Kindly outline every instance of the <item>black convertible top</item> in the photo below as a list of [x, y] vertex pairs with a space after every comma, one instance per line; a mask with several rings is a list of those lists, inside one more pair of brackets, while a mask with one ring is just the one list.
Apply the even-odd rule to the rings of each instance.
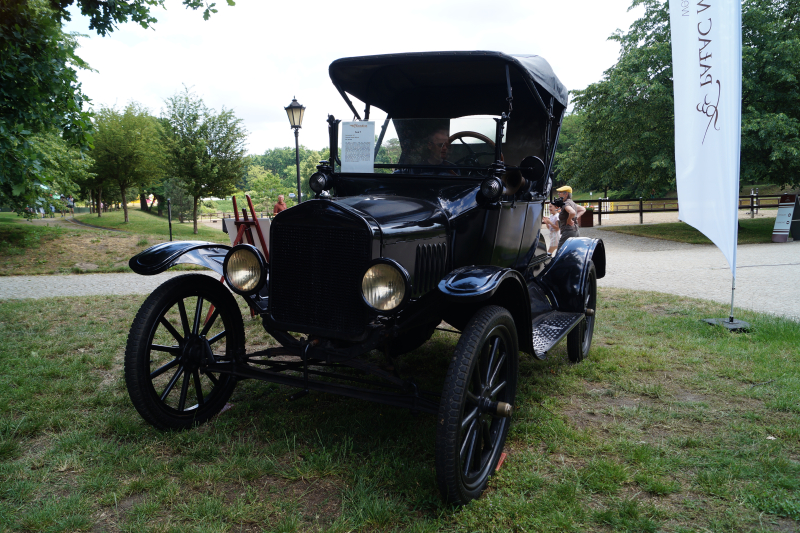
[[536, 55], [511, 55], [490, 51], [453, 51], [392, 54], [344, 58], [335, 61], [328, 67], [331, 80], [340, 92], [349, 94], [370, 105], [382, 109], [394, 118], [432, 117], [449, 118], [479, 114], [498, 115], [508, 110], [507, 96], [506, 65], [509, 69], [514, 101], [514, 110], [530, 106], [549, 107], [551, 95], [555, 101], [556, 115], [561, 115], [568, 102], [568, 92], [545, 59]]

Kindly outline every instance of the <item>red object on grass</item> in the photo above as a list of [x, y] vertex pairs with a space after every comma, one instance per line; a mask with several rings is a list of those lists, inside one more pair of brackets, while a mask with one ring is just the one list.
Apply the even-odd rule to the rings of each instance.
[[507, 454], [502, 452], [496, 468], [495, 470], [496, 472], [499, 471], [503, 464], [507, 456]]

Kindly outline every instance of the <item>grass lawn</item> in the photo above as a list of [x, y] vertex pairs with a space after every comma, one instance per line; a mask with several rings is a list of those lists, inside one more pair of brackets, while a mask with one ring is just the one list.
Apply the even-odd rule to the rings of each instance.
[[[96, 214], [84, 214], [76, 215], [75, 219], [84, 223], [105, 228], [122, 230], [129, 233], [153, 236], [162, 239], [156, 242], [169, 241], [169, 224], [166, 216], [159, 217], [154, 213], [149, 213], [129, 207], [128, 214], [129, 222], [124, 223], [124, 214], [122, 210], [103, 213], [101, 217], [97, 217]], [[203, 240], [215, 242], [229, 242], [227, 235], [222, 232], [221, 227], [214, 229], [198, 223], [198, 234], [193, 233], [193, 224], [191, 220], [181, 223], [175, 218], [172, 222], [172, 228], [173, 240]]]
[[[620, 226], [602, 226], [603, 230], [633, 235], [668, 240], [693, 244], [712, 244], [710, 240], [697, 230], [683, 222], [672, 223]], [[759, 219], [739, 219], [740, 227], [738, 235], [738, 244], [771, 243], [773, 229], [775, 222], [775, 218], [761, 218]]]
[[[124, 225], [122, 212], [110, 212], [99, 218], [92, 215], [77, 215], [77, 219], [93, 225], [108, 224], [109, 228], [121, 228], [125, 231], [111, 231], [61, 224], [61, 219], [47, 219], [35, 222], [29, 222], [13, 213], [0, 213], [0, 275], [24, 275], [96, 272], [130, 272], [127, 262], [134, 255], [155, 244], [170, 240], [166, 219], [131, 209], [129, 213], [129, 223]], [[173, 223], [174, 240], [203, 240], [229, 244], [229, 237], [221, 231], [202, 226], [198, 235], [193, 235], [191, 223], [179, 224]], [[177, 268], [192, 268], [184, 265]]]
[[[144, 296], [73, 298], [0, 302], [0, 529], [8, 531], [285, 531], [406, 531], [411, 532], [610, 531], [796, 531], [800, 523], [800, 324], [741, 310], [736, 315], [754, 325], [751, 333], [735, 334], [701, 323], [700, 318], [728, 315], [725, 305], [653, 293], [601, 289], [594, 343], [587, 361], [568, 365], [563, 345], [543, 363], [524, 356], [520, 364], [521, 380], [505, 463], [482, 498], [459, 510], [442, 505], [435, 485], [434, 444], [436, 417], [314, 392], [292, 403], [287, 387], [250, 381], [240, 382], [231, 400], [233, 407], [206, 425], [186, 432], [162, 433], [145, 424], [130, 403], [123, 381], [122, 362], [127, 330]], [[433, 380], [441, 380], [458, 337], [441, 331], [397, 367], [403, 374], [422, 370]], [[248, 349], [258, 349], [273, 342], [247, 314]]]

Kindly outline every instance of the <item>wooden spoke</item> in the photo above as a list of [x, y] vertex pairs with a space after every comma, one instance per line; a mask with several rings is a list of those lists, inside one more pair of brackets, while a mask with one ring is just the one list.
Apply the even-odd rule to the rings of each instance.
[[172, 368], [174, 368], [178, 363], [178, 359], [174, 359], [157, 369], [150, 374], [150, 379], [153, 380]]
[[177, 303], [178, 303], [179, 312], [184, 333], [184, 337], [188, 336], [190, 332], [188, 319], [183, 299], [179, 299]]
[[202, 390], [202, 386], [200, 380], [200, 375], [198, 370], [194, 370], [193, 375], [193, 379], [195, 386], [195, 390], [198, 403], [198, 407], [202, 407], [204, 403], [204, 399]]
[[184, 370], [183, 366], [179, 366], [176, 372], [173, 376], [165, 389], [160, 397], [161, 401], [165, 401], [166, 398], [172, 390], [174, 386], [177, 382]]
[[162, 324], [178, 342], [180, 344], [184, 343], [184, 339], [168, 320], [164, 317], [161, 317], [160, 322], [161, 326]]
[[180, 393], [178, 405], [178, 411], [184, 411], [188, 392], [189, 385], [189, 381], [191, 377], [191, 374], [187, 372], [184, 372], [184, 377]]
[[219, 310], [215, 309], [211, 315], [206, 322], [200, 334], [202, 336], [206, 335], [213, 325], [216, 319], [219, 315]]
[[203, 298], [198, 296], [197, 299], [194, 317], [192, 328], [192, 333], [196, 335], [199, 333], [199, 328], [202, 317], [202, 311], [204, 300]]

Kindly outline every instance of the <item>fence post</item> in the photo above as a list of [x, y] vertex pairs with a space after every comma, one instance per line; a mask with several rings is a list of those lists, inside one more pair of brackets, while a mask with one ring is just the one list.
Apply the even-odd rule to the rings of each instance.
[[598, 225], [602, 225], [602, 200], [601, 198], [598, 202], [598, 208], [597, 212], [598, 218]]
[[639, 210], [640, 220], [640, 224], [643, 224], [643, 201], [642, 197], [639, 197]]
[[754, 218], [755, 204], [754, 196], [754, 192], [752, 188], [751, 190], [750, 197], [750, 219]]
[[758, 212], [758, 208], [760, 207], [759, 193], [759, 189], [757, 187], [755, 190], [755, 196], [756, 196], [755, 200], [755, 204], [757, 212]]

